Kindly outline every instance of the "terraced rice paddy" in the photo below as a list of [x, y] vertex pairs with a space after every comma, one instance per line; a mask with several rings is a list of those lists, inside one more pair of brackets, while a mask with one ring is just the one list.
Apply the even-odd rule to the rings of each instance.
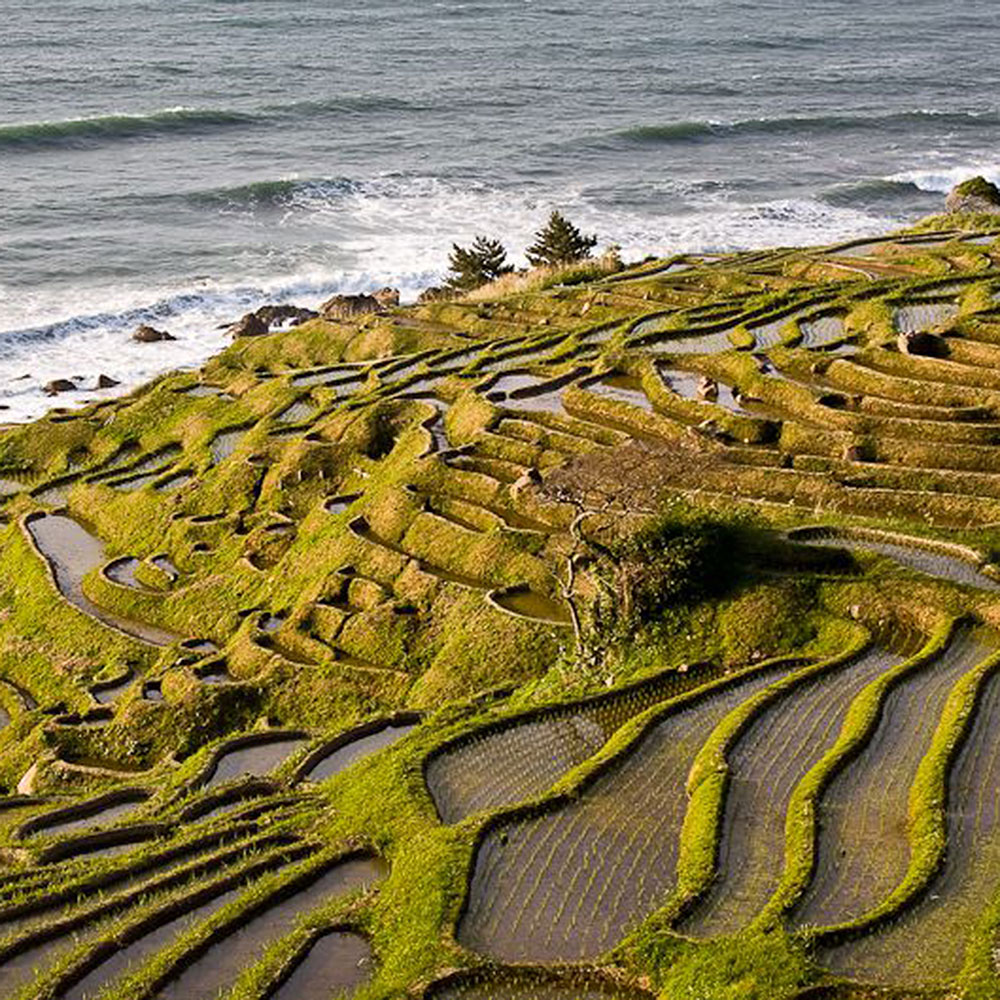
[[326, 872], [313, 877], [281, 901], [265, 908], [248, 922], [232, 927], [229, 933], [214, 942], [203, 954], [184, 964], [182, 972], [159, 991], [161, 1000], [212, 1000], [221, 989], [231, 984], [241, 969], [250, 964], [268, 944], [278, 940], [291, 930], [299, 917], [339, 896], [373, 885], [387, 875], [385, 865], [371, 859], [359, 858], [341, 862]]
[[888, 651], [877, 647], [831, 672], [802, 683], [763, 711], [742, 735], [728, 757], [731, 777], [726, 797], [723, 831], [717, 861], [717, 879], [707, 896], [680, 926], [681, 932], [701, 937], [732, 933], [745, 927], [761, 910], [777, 886], [784, 865], [784, 823], [792, 793], [806, 773], [836, 741], [850, 704], [863, 688], [901, 660]]
[[675, 882], [678, 840], [685, 809], [685, 782], [704, 734], [742, 701], [775, 679], [775, 671], [764, 671], [739, 680], [676, 709], [654, 726], [624, 760], [597, 777], [579, 799], [529, 818], [511, 820], [491, 830], [478, 848], [466, 908], [458, 928], [460, 942], [476, 951], [504, 961], [561, 962], [593, 958], [619, 942], [630, 927], [665, 903]]
[[948, 854], [943, 869], [931, 882], [926, 895], [911, 910], [894, 920], [888, 927], [837, 947], [823, 947], [820, 952], [823, 963], [841, 974], [877, 983], [920, 985], [949, 983], [960, 971], [968, 942], [967, 933], [984, 915], [1000, 887], [1000, 845], [998, 824], [1000, 813], [1000, 678], [995, 673], [987, 684], [975, 721], [949, 777], [947, 822]]
[[333, 994], [353, 992], [369, 978], [372, 971], [373, 956], [370, 945], [363, 936], [347, 931], [330, 931], [318, 938], [288, 978], [273, 995], [276, 1000], [327, 1000]]
[[243, 775], [260, 775], [268, 773], [279, 765], [304, 744], [306, 740], [296, 736], [280, 736], [282, 737], [262, 738], [248, 745], [225, 751], [219, 758], [215, 765], [208, 782], [211, 787]]
[[[997, 262], [984, 250], [996, 235], [943, 220], [925, 232], [838, 246], [652, 261], [615, 273], [594, 261], [594, 277], [450, 299], [237, 340], [198, 374], [166, 376], [154, 387], [0, 432], [0, 996], [17, 1000], [327, 999], [339, 987], [370, 1000], [412, 996], [526, 1000], [655, 999], [856, 1000], [874, 988], [977, 1000], [1000, 993], [993, 953], [999, 921], [1000, 674], [995, 673], [1000, 512]], [[948, 358], [913, 357], [897, 347], [899, 331], [945, 332]]]
[[937, 550], [923, 547], [918, 539], [914, 539], [912, 544], [881, 539], [877, 536], [871, 536], [833, 533], [820, 529], [805, 529], [791, 535], [794, 540], [811, 546], [839, 548], [869, 552], [884, 556], [911, 570], [966, 586], [993, 591], [1000, 590], [1000, 581], [982, 572], [968, 560]]
[[605, 1000], [610, 997], [619, 1000], [644, 1000], [651, 995], [638, 991], [625, 989], [610, 983], [587, 982], [568, 977], [563, 981], [547, 981], [543, 978], [523, 973], [519, 975], [515, 973], [506, 976], [502, 974], [484, 981], [444, 986], [431, 991], [429, 995], [437, 1000]]
[[392, 745], [416, 728], [416, 722], [389, 723], [366, 734], [359, 734], [342, 745], [332, 748], [329, 753], [319, 757], [308, 769], [303, 772], [302, 777], [314, 781], [323, 781], [341, 772], [355, 762]]
[[712, 679], [718, 673], [704, 666], [691, 675], [666, 674], [615, 693], [596, 697], [588, 703], [550, 710], [536, 718], [515, 719], [500, 728], [492, 727], [447, 745], [427, 761], [425, 778], [439, 814], [445, 823], [455, 823], [474, 813], [512, 805], [538, 795], [571, 769], [591, 756], [627, 721], [656, 704]]
[[910, 855], [906, 834], [909, 791], [921, 759], [929, 751], [931, 738], [953, 684], [993, 651], [973, 634], [965, 630], [954, 639], [941, 657], [907, 675], [887, 695], [877, 728], [859, 756], [840, 772], [825, 791], [819, 803], [820, 832], [814, 877], [794, 916], [799, 925], [823, 926], [842, 923], [865, 914], [903, 880]]
[[113, 628], [154, 645], [168, 645], [178, 637], [163, 629], [123, 617], [97, 605], [84, 592], [83, 582], [88, 573], [102, 565], [104, 561], [104, 544], [68, 515], [50, 514], [28, 519], [25, 523], [25, 527], [39, 551], [50, 565], [56, 585], [66, 599], [84, 613]]

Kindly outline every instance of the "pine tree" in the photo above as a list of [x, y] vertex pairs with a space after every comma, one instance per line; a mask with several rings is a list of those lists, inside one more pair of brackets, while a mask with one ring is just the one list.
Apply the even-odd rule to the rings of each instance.
[[513, 270], [506, 262], [506, 251], [500, 241], [477, 235], [471, 247], [465, 248], [455, 244], [449, 259], [449, 268], [452, 273], [447, 283], [450, 288], [463, 291], [473, 290]]
[[536, 242], [526, 250], [527, 259], [534, 267], [570, 264], [588, 257], [597, 242], [596, 235], [586, 236], [557, 210], [552, 212], [546, 225], [536, 235]]

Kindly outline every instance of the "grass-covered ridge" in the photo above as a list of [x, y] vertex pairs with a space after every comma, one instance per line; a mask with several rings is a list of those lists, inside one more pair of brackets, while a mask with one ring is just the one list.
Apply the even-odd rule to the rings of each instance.
[[288, 999], [312, 977], [365, 1000], [401, 997], [729, 997], [998, 995], [992, 948], [1000, 911], [994, 774], [1000, 774], [997, 632], [1000, 627], [1000, 268], [995, 217], [945, 217], [909, 231], [836, 246], [592, 265], [503, 278], [471, 295], [239, 339], [197, 373], [167, 375], [136, 392], [0, 432], [0, 935], [0, 997], [150, 1000], [223, 986], [230, 1000]]

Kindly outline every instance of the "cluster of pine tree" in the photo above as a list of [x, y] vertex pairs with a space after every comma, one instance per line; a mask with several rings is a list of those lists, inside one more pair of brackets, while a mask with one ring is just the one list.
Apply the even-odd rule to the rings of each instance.
[[[513, 271], [513, 267], [507, 263], [507, 251], [499, 240], [477, 236], [469, 248], [454, 244], [449, 260], [450, 275], [447, 283], [449, 288], [458, 291], [470, 291]], [[532, 267], [568, 265], [589, 257], [597, 242], [597, 236], [584, 234], [558, 211], [553, 211], [547, 223], [535, 236], [535, 242], [524, 252]]]

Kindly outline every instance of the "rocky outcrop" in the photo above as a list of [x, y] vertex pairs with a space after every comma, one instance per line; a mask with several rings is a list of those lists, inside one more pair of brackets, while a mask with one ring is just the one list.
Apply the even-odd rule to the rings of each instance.
[[422, 304], [445, 300], [451, 297], [455, 294], [452, 290], [439, 286], [431, 286], [421, 292], [417, 299], [417, 304]]
[[143, 324], [138, 327], [133, 333], [131, 339], [136, 342], [143, 343], [152, 343], [177, 340], [174, 336], [167, 331], [159, 330], [149, 325]]
[[75, 383], [68, 379], [59, 378], [51, 381], [45, 385], [44, 390], [50, 396], [65, 392], [75, 391], [77, 387]]
[[317, 317], [318, 313], [313, 310], [288, 304], [267, 304], [256, 311], [255, 315], [270, 327], [289, 322], [297, 325]]
[[981, 176], [977, 176], [961, 183], [951, 190], [946, 200], [946, 210], [950, 213], [975, 213], [1000, 214], [1000, 188]]
[[371, 294], [334, 295], [320, 306], [321, 314], [327, 319], [349, 319], [363, 315], [381, 313], [398, 306], [400, 302], [400, 290], [386, 286]]
[[900, 352], [907, 355], [940, 358], [946, 357], [949, 352], [947, 343], [943, 337], [929, 332], [910, 332], [897, 335], [897, 346]]
[[120, 382], [101, 372], [97, 378], [96, 387], [98, 389], [112, 388], [118, 386]]
[[382, 312], [383, 308], [375, 296], [366, 294], [344, 295], [338, 295], [332, 297], [322, 304], [320, 308], [323, 316], [329, 319], [349, 319], [368, 314], [376, 314]]
[[375, 292], [373, 296], [383, 309], [390, 309], [400, 306], [400, 293], [398, 289], [387, 286]]
[[317, 317], [319, 314], [313, 310], [286, 304], [267, 304], [252, 312], [246, 314], [239, 320], [227, 328], [234, 337], [262, 336], [269, 333], [273, 327], [290, 321], [296, 325]]
[[235, 337], [246, 337], [267, 335], [270, 331], [270, 325], [255, 313], [252, 312], [245, 315], [229, 328], [229, 332]]

